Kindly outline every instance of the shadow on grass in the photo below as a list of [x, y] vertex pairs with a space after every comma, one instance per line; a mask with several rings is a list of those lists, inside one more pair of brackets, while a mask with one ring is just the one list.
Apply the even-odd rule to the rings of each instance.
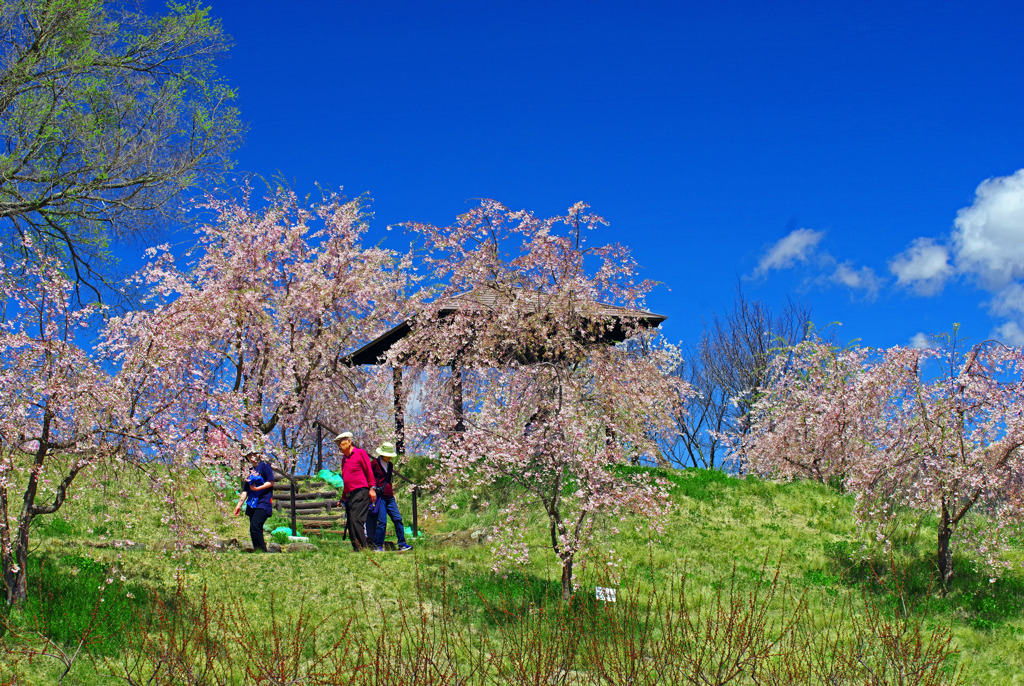
[[891, 555], [862, 557], [856, 544], [845, 541], [824, 543], [823, 549], [829, 561], [829, 572], [810, 573], [804, 577], [810, 585], [825, 586], [843, 585], [867, 590], [886, 606], [898, 612], [934, 615], [956, 615], [965, 623], [977, 629], [994, 628], [1024, 616], [1024, 580], [1019, 573], [1007, 573], [995, 580], [985, 569], [976, 568], [973, 561], [954, 555], [954, 574], [947, 595], [940, 594], [935, 558], [906, 547], [896, 547]]
[[532, 608], [557, 606], [561, 596], [561, 582], [518, 571], [511, 571], [506, 574], [487, 572], [474, 574], [459, 572], [445, 566], [440, 573], [423, 577], [421, 590], [435, 601], [452, 602], [473, 614], [481, 615], [486, 623], [497, 626], [516, 621]]
[[145, 610], [150, 602], [150, 593], [141, 585], [123, 583], [120, 574], [104, 564], [90, 558], [72, 554], [29, 558], [28, 567], [28, 596], [19, 616], [19, 621], [24, 628], [44, 635], [56, 643], [64, 645], [75, 645], [85, 636], [89, 636], [90, 650], [100, 654], [112, 654], [119, 650], [124, 641], [126, 630], [131, 630], [140, 610]]
[[[519, 571], [510, 571], [506, 574], [490, 572], [472, 574], [455, 572], [446, 568], [442, 573], [423, 580], [423, 589], [432, 600], [456, 606], [467, 616], [477, 616], [486, 625], [494, 627], [506, 627], [523, 621], [525, 617], [538, 613], [574, 625], [578, 624], [600, 634], [606, 629], [607, 608], [605, 602], [596, 598], [596, 585], [590, 579], [580, 578], [576, 590], [567, 605], [561, 600], [561, 580], [543, 577]], [[620, 594], [615, 605], [620, 612], [635, 610], [636, 598]]]

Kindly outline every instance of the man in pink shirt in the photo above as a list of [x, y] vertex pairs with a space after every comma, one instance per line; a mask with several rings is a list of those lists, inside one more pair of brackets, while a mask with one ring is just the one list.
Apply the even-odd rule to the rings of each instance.
[[343, 497], [346, 504], [348, 533], [354, 550], [358, 551], [368, 546], [365, 529], [365, 524], [371, 503], [376, 501], [375, 481], [369, 457], [365, 450], [354, 446], [352, 442], [353, 433], [345, 431], [334, 438], [342, 456], [341, 474], [344, 482]]

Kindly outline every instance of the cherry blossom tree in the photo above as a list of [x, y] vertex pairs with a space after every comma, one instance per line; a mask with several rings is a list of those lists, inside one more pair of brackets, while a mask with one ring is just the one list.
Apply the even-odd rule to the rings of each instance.
[[200, 456], [209, 453], [206, 431], [216, 426], [240, 443], [267, 442], [279, 448], [287, 469], [293, 470], [299, 453], [308, 446], [312, 424], [323, 412], [337, 420], [342, 407], [353, 416], [372, 416], [377, 406], [362, 399], [365, 373], [345, 367], [344, 355], [388, 326], [414, 298], [406, 293], [414, 282], [407, 259], [388, 249], [360, 245], [367, 226], [363, 199], [348, 201], [331, 194], [320, 204], [307, 207], [292, 192], [279, 189], [261, 210], [252, 209], [248, 188], [240, 201], [211, 200], [203, 207], [216, 217], [198, 229], [199, 244], [185, 257], [192, 262], [180, 268], [167, 246], [149, 250], [151, 261], [139, 277], [150, 292], [149, 308], [115, 320], [122, 342], [147, 355], [168, 388], [193, 388], [196, 392], [180, 395], [177, 417], [188, 430], [176, 438], [175, 452]]
[[859, 518], [874, 525], [878, 540], [886, 540], [889, 525], [906, 508], [935, 515], [937, 522], [936, 563], [941, 587], [946, 590], [953, 575], [953, 551], [956, 544], [972, 549], [996, 572], [1008, 564], [1000, 557], [1010, 535], [1019, 532], [1024, 516], [1022, 489], [1024, 482], [1024, 418], [1020, 409], [1024, 386], [1024, 352], [990, 341], [961, 354], [953, 344], [943, 349], [892, 348], [883, 350], [854, 349], [841, 352], [816, 340], [797, 347], [786, 373], [779, 373], [756, 407], [754, 425], [747, 444], [751, 467], [785, 477], [838, 475], [857, 498]]
[[885, 395], [857, 385], [873, 351], [857, 347], [842, 348], [815, 335], [789, 348], [778, 350], [766, 370], [767, 383], [762, 389], [750, 415], [749, 438], [740, 429], [735, 432], [744, 457], [744, 468], [752, 473], [787, 479], [806, 478], [843, 487], [850, 467], [873, 449], [864, 423], [870, 411], [878, 412]]
[[[959, 355], [954, 348], [933, 350], [891, 349], [864, 382], [892, 388], [888, 404], [874, 421], [876, 442], [880, 447], [849, 482], [859, 496], [860, 510], [882, 522], [892, 517], [894, 508], [902, 506], [933, 513], [937, 516], [937, 563], [941, 585], [945, 590], [953, 573], [953, 546], [957, 541], [975, 551], [994, 571], [1008, 566], [1000, 557], [1011, 535], [1019, 532], [1024, 516], [1024, 502], [1021, 498], [1024, 481], [1024, 421], [1019, 407], [1024, 393], [1024, 357], [1021, 350], [989, 341]], [[928, 368], [938, 365], [941, 370], [930, 377]]]
[[428, 249], [424, 263], [437, 284], [446, 284], [436, 299], [416, 313], [411, 334], [388, 352], [392, 363], [420, 369], [420, 412], [410, 429], [430, 451], [436, 470], [429, 486], [436, 489], [510, 483], [519, 489], [500, 510], [495, 563], [527, 561], [531, 552], [523, 537], [523, 520], [538, 511], [546, 517], [550, 546], [561, 566], [563, 599], [572, 593], [574, 566], [604, 528], [600, 523], [629, 512], [643, 513], [655, 529], [669, 504], [664, 485], [642, 473], [627, 474], [622, 468], [635, 456], [656, 454], [655, 431], [672, 425], [678, 381], [660, 373], [657, 354], [640, 354], [634, 345], [612, 344], [609, 339], [646, 337], [640, 309], [651, 284], [636, 278], [636, 266], [626, 248], [616, 245], [589, 247], [586, 234], [604, 221], [579, 203], [564, 215], [545, 219], [486, 200], [446, 228], [414, 223], [406, 227], [421, 236]]
[[57, 512], [70, 496], [72, 486], [83, 473], [102, 464], [122, 464], [131, 460], [139, 441], [151, 440], [161, 429], [164, 403], [149, 395], [148, 372], [124, 358], [108, 358], [84, 348], [81, 339], [89, 336], [101, 310], [96, 305], [78, 309], [70, 304], [74, 288], [54, 259], [42, 258], [29, 263], [0, 263], [0, 292], [6, 312], [0, 332], [0, 555], [8, 605], [26, 600], [26, 569], [32, 524], [35, 518]]
[[[7, 313], [0, 334], [0, 555], [9, 603], [25, 599], [29, 528], [36, 517], [58, 511], [69, 496], [69, 489], [83, 471], [101, 464], [167, 465], [170, 482], [180, 468], [228, 462], [239, 456], [240, 444], [263, 440], [279, 445], [289, 467], [319, 411], [346, 409], [352, 417], [381, 415], [362, 391], [367, 375], [344, 366], [344, 354], [391, 323], [404, 305], [418, 301], [404, 293], [414, 282], [406, 260], [392, 251], [359, 245], [366, 227], [362, 202], [328, 196], [322, 204], [307, 209], [290, 192], [279, 191], [262, 211], [250, 210], [248, 194], [241, 202], [210, 201], [215, 220], [201, 227], [191, 267], [180, 270], [167, 246], [149, 250], [151, 261], [138, 278], [150, 291], [149, 308], [97, 321], [99, 306], [75, 307], [71, 299], [74, 287], [51, 257], [0, 266], [0, 287]], [[89, 351], [77, 338], [93, 335], [99, 342]]]

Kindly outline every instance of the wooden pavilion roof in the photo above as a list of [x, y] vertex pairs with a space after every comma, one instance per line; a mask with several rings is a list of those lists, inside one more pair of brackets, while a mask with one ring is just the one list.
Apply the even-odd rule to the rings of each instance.
[[[603, 337], [605, 342], [620, 342], [626, 339], [626, 328], [622, 322], [630, 322], [645, 328], [655, 328], [668, 318], [663, 315], [606, 304], [599, 304], [598, 315], [606, 320], [607, 324]], [[494, 311], [507, 308], [511, 300], [508, 295], [492, 287], [481, 286], [447, 299], [438, 309], [439, 316], [443, 318], [460, 311], [470, 312], [482, 309]], [[343, 358], [351, 366], [382, 364], [385, 353], [413, 330], [413, 320], [408, 320], [399, 324]], [[523, 314], [530, 311], [528, 302]], [[544, 296], [538, 293], [536, 297], [538, 301]]]

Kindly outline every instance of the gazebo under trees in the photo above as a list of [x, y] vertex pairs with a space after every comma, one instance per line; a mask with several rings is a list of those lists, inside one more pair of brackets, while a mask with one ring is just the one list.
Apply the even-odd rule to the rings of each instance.
[[[443, 326], [459, 316], [470, 318], [470, 331], [477, 332], [479, 327], [473, 327], [473, 320], [484, 321], [499, 312], [518, 310], [524, 325], [535, 329], [532, 344], [479, 341], [474, 334], [466, 341], [465, 348], [483, 343], [486, 353], [497, 364], [512, 364], [525, 365], [551, 360], [563, 353], [545, 349], [545, 329], [553, 323], [544, 310], [549, 303], [546, 294], [514, 287], [501, 288], [493, 285], [483, 285], [445, 299], [431, 307], [430, 322]], [[667, 317], [659, 314], [597, 302], [597, 307], [579, 318], [576, 339], [585, 346], [622, 343], [636, 329], [657, 328]], [[389, 364], [388, 353], [392, 348], [422, 327], [415, 318], [400, 323], [345, 357], [345, 362], [352, 366]], [[396, 449], [404, 454], [405, 444], [404, 417], [405, 404], [402, 364], [411, 355], [402, 353], [392, 361]], [[451, 355], [428, 355], [434, 365], [451, 368], [453, 410], [457, 418], [454, 431], [464, 430], [463, 411], [461, 354]]]

